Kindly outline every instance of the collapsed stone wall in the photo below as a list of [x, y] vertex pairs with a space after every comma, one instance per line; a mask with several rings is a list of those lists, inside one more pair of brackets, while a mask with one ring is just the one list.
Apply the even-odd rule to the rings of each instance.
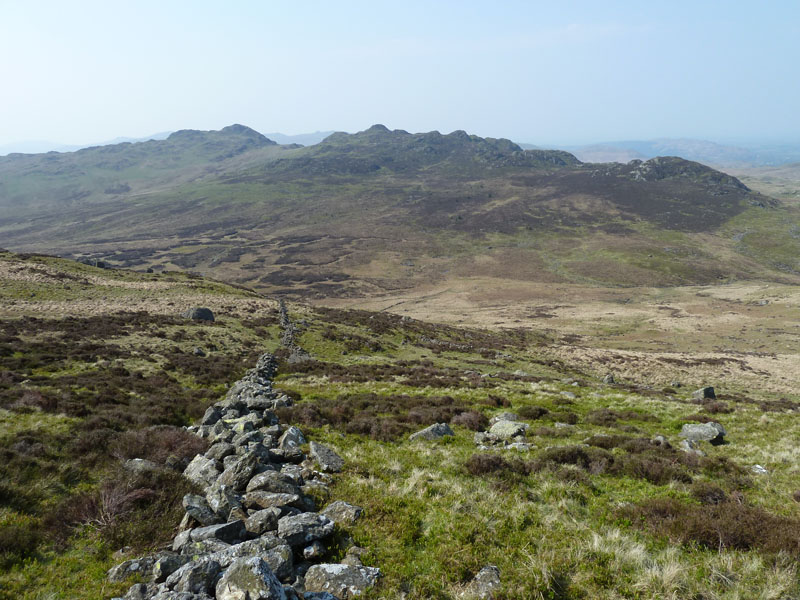
[[360, 518], [363, 509], [342, 501], [333, 502], [318, 511], [314, 497], [328, 497], [331, 474], [340, 471], [344, 462], [333, 449], [311, 441], [309, 457], [300, 449], [307, 441], [299, 428], [281, 424], [273, 411], [292, 404], [290, 397], [273, 391], [272, 381], [276, 373], [275, 357], [265, 353], [248, 373], [231, 387], [224, 400], [209, 407], [199, 424], [188, 429], [212, 443], [206, 453], [197, 455], [183, 472], [203, 493], [186, 495], [182, 501], [186, 512], [170, 550], [123, 562], [108, 571], [109, 580], [121, 581], [135, 574], [146, 582], [131, 586], [123, 600], [327, 600], [352, 598], [376, 583], [381, 571], [363, 565], [359, 557], [363, 550], [353, 545], [341, 563], [325, 562], [328, 541], [332, 538], [335, 526], [345, 527]]

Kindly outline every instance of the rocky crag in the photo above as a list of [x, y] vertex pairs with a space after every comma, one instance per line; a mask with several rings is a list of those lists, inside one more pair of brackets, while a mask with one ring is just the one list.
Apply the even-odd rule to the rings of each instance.
[[341, 563], [326, 562], [327, 544], [332, 538], [336, 527], [345, 527], [361, 517], [362, 508], [340, 501], [329, 503], [319, 512], [314, 498], [327, 497], [331, 474], [342, 469], [343, 462], [333, 449], [311, 441], [309, 458], [301, 448], [307, 442], [300, 428], [280, 424], [273, 410], [293, 403], [289, 397], [275, 392], [271, 384], [277, 368], [274, 356], [265, 353], [248, 373], [231, 387], [224, 400], [209, 407], [199, 425], [188, 428], [211, 443], [209, 449], [192, 460], [183, 473], [203, 493], [186, 495], [183, 500], [185, 514], [170, 550], [123, 562], [109, 571], [108, 578], [115, 582], [134, 576], [144, 582], [133, 585], [123, 598], [127, 600], [327, 600], [353, 598], [377, 582], [379, 569], [362, 565], [359, 556], [364, 550], [352, 545]]

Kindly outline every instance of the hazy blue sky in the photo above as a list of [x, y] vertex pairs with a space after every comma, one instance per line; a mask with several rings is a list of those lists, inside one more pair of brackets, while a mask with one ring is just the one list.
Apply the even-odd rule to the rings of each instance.
[[568, 143], [660, 137], [699, 137], [724, 141], [749, 138], [800, 139], [800, 1], [737, 2], [637, 1], [548, 2], [326, 1], [82, 1], [0, 0], [0, 144], [35, 139], [81, 143], [183, 128], [215, 129], [238, 121], [264, 132], [297, 133], [318, 130], [361, 130], [376, 122], [413, 131], [465, 129], [473, 133], [536, 143]]

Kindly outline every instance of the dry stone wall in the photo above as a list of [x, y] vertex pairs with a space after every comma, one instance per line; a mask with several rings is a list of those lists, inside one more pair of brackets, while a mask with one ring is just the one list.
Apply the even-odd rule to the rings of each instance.
[[136, 575], [143, 582], [132, 586], [123, 598], [127, 600], [327, 600], [354, 598], [376, 583], [381, 573], [377, 568], [364, 566], [359, 559], [362, 550], [352, 546], [342, 563], [326, 563], [327, 545], [337, 526], [346, 528], [361, 516], [363, 509], [343, 501], [332, 502], [319, 511], [314, 498], [327, 497], [331, 474], [341, 470], [343, 461], [333, 449], [312, 441], [310, 458], [302, 451], [307, 439], [298, 427], [281, 425], [273, 410], [293, 403], [290, 398], [273, 390], [276, 362], [273, 356], [265, 353], [248, 373], [231, 387], [224, 400], [210, 406], [199, 424], [188, 429], [212, 443], [207, 451], [193, 459], [183, 473], [203, 492], [183, 497], [185, 513], [170, 550], [123, 562], [110, 570], [108, 576], [114, 582]]

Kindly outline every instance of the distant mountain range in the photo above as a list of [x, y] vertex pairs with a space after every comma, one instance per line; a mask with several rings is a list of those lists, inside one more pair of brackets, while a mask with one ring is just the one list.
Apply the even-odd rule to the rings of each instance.
[[723, 280], [754, 278], [800, 282], [800, 245], [798, 208], [751, 191], [737, 179], [699, 163], [672, 157], [603, 165], [585, 163], [563, 150], [525, 150], [508, 139], [482, 138], [462, 131], [410, 133], [377, 125], [356, 134], [337, 132], [312, 146], [282, 145], [241, 124], [215, 131], [181, 130], [164, 139], [97, 147], [61, 154], [14, 155], [0, 158], [0, 248], [99, 259], [111, 265], [198, 272], [274, 294], [317, 296], [365, 296], [444, 283], [453, 278], [518, 280], [652, 286], [713, 283]]
[[171, 132], [161, 132], [148, 136], [139, 138], [123, 137], [119, 137], [102, 142], [82, 145], [68, 145], [47, 141], [25, 141], [14, 143], [0, 145], [0, 156], [5, 156], [14, 153], [20, 153], [31, 154], [51, 152], [72, 152], [89, 147], [113, 145], [126, 142], [131, 143], [142, 142], [152, 140], [162, 140], [167, 138]]
[[652, 140], [617, 141], [578, 146], [564, 146], [560, 148], [571, 152], [583, 162], [627, 162], [634, 159], [646, 160], [658, 156], [676, 156], [713, 166], [726, 167], [746, 167], [773, 166], [800, 161], [800, 144], [760, 144], [747, 147], [724, 145], [705, 140], [660, 138]]
[[[122, 143], [133, 143], [165, 139], [173, 132], [162, 132], [140, 138], [120, 137], [102, 142], [82, 145], [68, 145], [47, 141], [25, 141], [0, 145], [0, 156], [17, 153], [33, 154], [51, 152], [72, 152], [91, 147], [112, 145]], [[265, 136], [281, 145], [297, 144], [305, 146], [317, 144], [334, 132], [330, 131], [291, 135], [287, 135], [280, 133], [269, 133]]]

